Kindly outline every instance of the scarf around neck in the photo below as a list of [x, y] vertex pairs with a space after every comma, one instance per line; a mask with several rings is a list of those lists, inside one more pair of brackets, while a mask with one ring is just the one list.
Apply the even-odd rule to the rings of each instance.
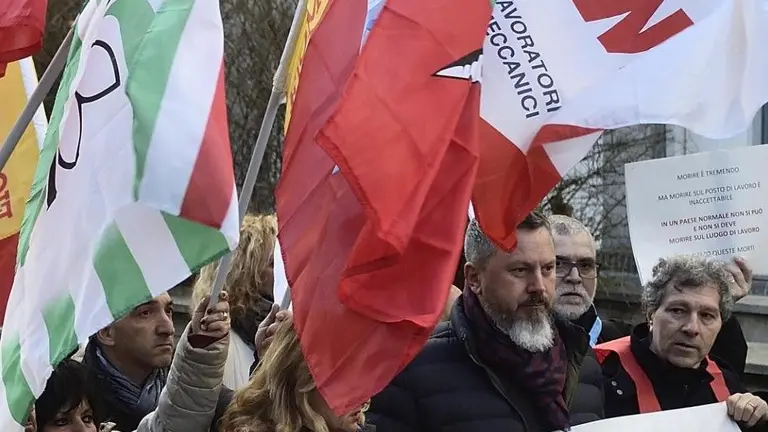
[[525, 350], [513, 343], [510, 338], [495, 326], [485, 313], [476, 295], [470, 289], [465, 289], [463, 295], [463, 304], [475, 341], [474, 346], [481, 360], [510, 386], [521, 386], [523, 391], [529, 395], [538, 415], [537, 420], [549, 430], [568, 430], [570, 426], [568, 409], [563, 395], [565, 387], [568, 363], [565, 345], [557, 331], [553, 348], [542, 353], [533, 353]]
[[97, 347], [96, 354], [98, 361], [105, 372], [108, 380], [116, 398], [137, 413], [142, 417], [156, 409], [161, 392], [165, 385], [167, 377], [167, 372], [163, 369], [156, 369], [151, 373], [142, 386], [137, 385], [120, 372], [104, 355], [101, 349]]

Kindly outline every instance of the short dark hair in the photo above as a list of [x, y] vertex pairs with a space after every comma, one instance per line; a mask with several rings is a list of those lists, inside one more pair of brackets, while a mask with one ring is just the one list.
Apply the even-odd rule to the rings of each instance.
[[[96, 403], [95, 396], [89, 389], [86, 366], [74, 360], [64, 359], [54, 370], [47, 382], [43, 392], [35, 403], [35, 408], [38, 427], [41, 429], [55, 418], [59, 412], [68, 412], [78, 407], [84, 400], [88, 402], [95, 414], [96, 410], [93, 403]], [[94, 418], [94, 424], [100, 424], [99, 419]]]

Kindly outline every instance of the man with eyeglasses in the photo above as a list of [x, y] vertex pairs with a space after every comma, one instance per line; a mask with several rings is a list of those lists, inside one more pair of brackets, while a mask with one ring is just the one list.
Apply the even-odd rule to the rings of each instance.
[[[594, 305], [594, 301], [600, 268], [600, 264], [597, 260], [595, 242], [589, 230], [579, 220], [563, 215], [551, 215], [549, 219], [555, 246], [556, 258], [556, 288], [555, 313], [589, 331], [591, 346], [629, 336], [633, 328], [631, 324], [616, 320], [601, 320]], [[724, 361], [742, 376], [746, 365], [747, 344], [738, 320], [732, 317], [724, 322], [710, 353], [714, 357]], [[727, 267], [734, 278], [732, 293], [735, 302], [748, 294], [752, 280], [752, 270], [744, 259], [737, 259]]]
[[625, 336], [631, 331], [632, 325], [618, 321], [604, 321], [599, 318], [593, 303], [596, 291], [600, 265], [597, 261], [595, 243], [589, 230], [578, 220], [564, 215], [553, 215], [549, 217], [557, 256], [556, 267], [557, 278], [555, 312], [560, 316], [580, 326], [589, 332], [591, 346]]

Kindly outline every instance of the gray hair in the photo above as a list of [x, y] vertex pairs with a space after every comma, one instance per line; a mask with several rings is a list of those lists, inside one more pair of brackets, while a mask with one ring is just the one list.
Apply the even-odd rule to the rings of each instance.
[[[482, 268], [498, 249], [496, 246], [481, 229], [476, 219], [472, 218], [470, 221], [465, 234], [464, 249], [464, 253], [466, 261]], [[550, 227], [548, 219], [537, 211], [533, 211], [518, 225], [517, 229], [530, 231], [545, 228], [550, 232]]]
[[652, 280], [643, 288], [642, 299], [643, 309], [647, 316], [655, 313], [663, 302], [667, 286], [671, 283], [672, 287], [680, 291], [687, 288], [698, 288], [710, 283], [716, 286], [720, 297], [719, 304], [720, 315], [723, 321], [727, 320], [732, 314], [734, 303], [730, 289], [729, 284], [733, 279], [724, 262], [702, 257], [685, 255], [663, 258], [654, 266], [652, 273]]
[[588, 237], [594, 244], [594, 239], [589, 229], [582, 223], [576, 219], [565, 215], [550, 215], [548, 218], [553, 234], [564, 236], [574, 236], [584, 232]]

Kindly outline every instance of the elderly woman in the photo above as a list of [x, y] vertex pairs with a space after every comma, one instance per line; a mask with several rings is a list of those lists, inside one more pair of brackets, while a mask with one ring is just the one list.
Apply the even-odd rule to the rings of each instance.
[[[246, 215], [241, 226], [239, 246], [234, 253], [231, 269], [226, 278], [224, 289], [228, 292], [231, 310], [232, 331], [224, 377], [224, 386], [234, 390], [243, 387], [249, 380], [249, 368], [254, 358], [254, 338], [259, 324], [269, 313], [273, 303], [273, 287], [274, 283], [273, 264], [273, 254], [277, 231], [277, 223], [274, 215]], [[217, 273], [217, 263], [212, 263], [204, 268], [195, 284], [193, 294], [193, 303], [196, 304], [200, 299], [209, 294]]]
[[743, 279], [741, 272], [730, 267], [726, 263], [697, 257], [681, 256], [660, 260], [653, 270], [653, 279], [644, 287], [642, 302], [648, 322], [635, 327], [631, 336], [596, 346], [595, 351], [601, 363], [605, 380], [605, 417], [616, 417], [657, 411], [690, 407], [725, 401], [730, 416], [746, 431], [756, 426], [762, 430], [768, 417], [768, 406], [765, 401], [746, 392], [737, 375], [724, 364], [720, 365], [708, 356], [723, 323], [732, 314], [735, 279]]

